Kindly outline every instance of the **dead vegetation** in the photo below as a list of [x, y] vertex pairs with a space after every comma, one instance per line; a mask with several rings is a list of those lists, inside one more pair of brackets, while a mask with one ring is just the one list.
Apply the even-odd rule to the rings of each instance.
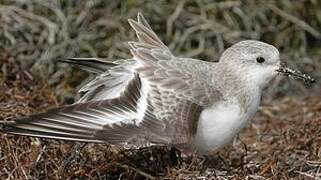
[[[44, 110], [51, 106], [72, 102], [77, 87], [88, 74], [54, 62], [58, 59], [69, 57], [101, 57], [110, 60], [130, 57], [125, 42], [135, 38], [127, 23], [127, 18], [135, 18], [137, 12], [143, 12], [153, 28], [177, 55], [201, 58], [212, 61], [217, 60], [224, 48], [242, 39], [260, 39], [279, 47], [286, 62], [292, 66], [310, 74], [320, 81], [321, 55], [320, 29], [321, 25], [320, 2], [312, 0], [297, 1], [293, 4], [289, 1], [226, 1], [214, 2], [205, 0], [201, 1], [119, 1], [44, 1], [37, 0], [17, 1], [3, 0], [0, 5], [0, 121]], [[320, 82], [312, 88], [306, 88], [299, 82], [283, 78], [275, 81], [264, 99], [265, 101], [254, 121], [233, 144], [208, 159], [181, 159], [178, 153], [172, 149], [163, 147], [126, 151], [113, 148], [107, 145], [74, 143], [14, 136], [1, 134], [0, 143], [0, 179], [70, 179], [78, 177], [96, 179], [141, 178], [164, 177], [169, 179], [178, 178], [215, 177], [219, 179], [282, 179], [316, 179], [321, 178], [321, 110]]]

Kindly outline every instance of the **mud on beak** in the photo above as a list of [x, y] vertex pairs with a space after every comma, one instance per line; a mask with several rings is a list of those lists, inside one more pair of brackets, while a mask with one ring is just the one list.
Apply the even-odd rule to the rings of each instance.
[[314, 78], [310, 77], [310, 76], [303, 73], [299, 71], [295, 70], [292, 69], [287, 66], [286, 64], [282, 63], [281, 63], [279, 68], [276, 70], [278, 73], [278, 75], [282, 75], [295, 78], [296, 79], [300, 79], [304, 81], [307, 85], [310, 85], [316, 82]]

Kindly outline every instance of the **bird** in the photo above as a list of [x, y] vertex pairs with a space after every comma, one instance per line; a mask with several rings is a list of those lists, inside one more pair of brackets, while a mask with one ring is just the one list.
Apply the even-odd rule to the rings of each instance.
[[129, 23], [136, 33], [138, 40], [128, 42], [132, 58], [123, 60], [106, 61], [96, 58], [70, 58], [59, 61], [76, 65], [96, 75], [97, 76], [78, 91], [83, 94], [75, 103], [50, 109], [46, 112], [1, 122], [1, 131], [10, 134], [84, 142], [105, 143], [126, 148], [133, 148], [146, 147], [154, 145], [168, 145], [189, 150], [198, 154], [206, 154], [218, 150], [232, 140], [246, 125], [254, 116], [260, 103], [263, 90], [267, 87], [272, 79], [278, 75], [284, 75], [297, 77], [311, 83], [315, 81], [312, 77], [291, 69], [280, 61], [280, 55], [277, 48], [267, 43], [255, 40], [243, 40], [227, 48], [222, 54], [218, 62], [210, 62], [191, 58], [177, 57], [171, 51], [158, 37], [142, 14], [138, 13], [137, 20], [129, 19]]

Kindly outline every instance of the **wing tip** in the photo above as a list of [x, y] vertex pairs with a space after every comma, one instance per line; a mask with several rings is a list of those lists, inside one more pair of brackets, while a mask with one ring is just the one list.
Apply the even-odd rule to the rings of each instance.
[[140, 12], [138, 12], [137, 15], [137, 19], [143, 19], [141, 18], [145, 19], [142, 13]]
[[8, 121], [0, 121], [0, 131], [4, 131], [7, 127], [16, 123], [16, 121], [12, 120]]
[[5, 120], [1, 121], [0, 122], [0, 132], [8, 134], [6, 133], [9, 133], [10, 129], [11, 127], [12, 129], [11, 125], [13, 125], [17, 122], [13, 120], [7, 121], [3, 121]]
[[129, 17], [128, 22], [132, 28], [137, 29], [134, 27], [138, 26], [138, 22], [130, 18]]
[[85, 60], [82, 58], [67, 58], [65, 59], [57, 59], [56, 62], [60, 63], [73, 64], [77, 63], [77, 62]]
[[95, 73], [96, 74], [100, 74], [105, 72], [112, 67], [116, 66], [117, 64], [111, 61], [106, 60], [98, 58], [67, 58], [65, 59], [58, 59], [57, 62], [59, 63], [63, 63], [75, 65], [89, 72]]

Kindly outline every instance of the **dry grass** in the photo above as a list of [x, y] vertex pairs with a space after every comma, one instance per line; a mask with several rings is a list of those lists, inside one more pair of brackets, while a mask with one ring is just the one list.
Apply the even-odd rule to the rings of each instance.
[[[127, 18], [135, 18], [138, 11], [143, 12], [155, 30], [176, 54], [182, 56], [196, 57], [211, 61], [217, 60], [223, 49], [242, 39], [259, 39], [273, 44], [281, 50], [283, 58], [288, 64], [311, 74], [318, 80], [321, 76], [321, 49], [320, 30], [321, 24], [320, 1], [306, 0], [293, 2], [287, 1], [257, 1], [253, 0], [212, 2], [208, 0], [198, 1], [129, 1], [117, 1], [107, 2], [98, 0], [88, 1], [42, 1], [38, 0], [14, 1], [5, 0], [0, 2], [0, 119], [10, 119], [15, 117], [45, 110], [49, 107], [72, 102], [78, 85], [88, 75], [83, 72], [63, 65], [54, 64], [55, 60], [67, 57], [101, 57], [111, 60], [130, 57], [125, 42], [135, 38], [127, 23]], [[139, 150], [123, 151], [104, 145], [80, 144], [75, 148], [73, 143], [14, 136], [0, 135], [0, 179], [62, 179], [80, 177], [96, 179], [101, 178], [107, 179], [153, 177], [181, 178], [214, 177], [225, 179], [261, 179], [270, 178], [275, 179], [288, 178], [306, 179], [321, 178], [321, 125], [320, 82], [313, 88], [307, 89], [300, 82], [277, 79], [266, 94], [265, 102], [255, 120], [232, 145], [214, 155], [211, 160], [198, 159], [174, 158], [168, 148], [155, 148]], [[296, 98], [292, 95], [301, 95]]]

